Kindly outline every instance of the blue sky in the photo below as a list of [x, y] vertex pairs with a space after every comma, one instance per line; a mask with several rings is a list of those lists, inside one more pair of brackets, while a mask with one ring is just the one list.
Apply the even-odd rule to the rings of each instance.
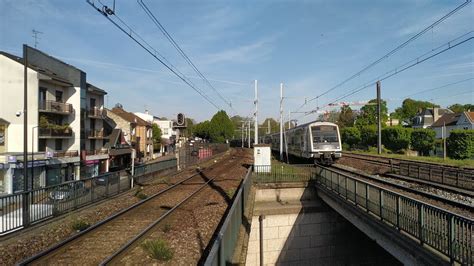
[[[258, 78], [260, 99], [260, 119], [279, 116], [279, 84], [283, 81], [285, 89], [285, 114], [298, 108], [308, 98], [316, 96], [342, 81], [377, 59], [462, 3], [462, 1], [285, 1], [158, 1], [144, 0], [171, 35], [218, 91], [232, 102], [237, 114], [245, 116], [253, 112], [253, 80]], [[33, 28], [41, 32], [38, 48], [87, 72], [88, 81], [108, 91], [108, 107], [120, 102], [129, 111], [142, 111], [146, 108], [156, 115], [173, 117], [180, 111], [199, 121], [209, 119], [217, 110], [173, 75], [84, 1], [0, 0], [0, 50], [20, 55], [22, 43], [34, 44], [31, 32]], [[387, 100], [391, 110], [400, 105], [403, 97], [418, 92], [463, 80], [467, 81], [441, 89], [411, 96], [416, 99], [431, 100], [444, 106], [454, 103], [474, 103], [474, 41], [469, 41], [438, 56], [382, 82], [382, 97]], [[304, 106], [300, 111], [306, 111], [326, 104], [353, 89], [463, 34], [474, 30], [474, 7], [472, 3], [412, 43], [373, 68], [321, 98]], [[227, 107], [211, 89], [204, 84], [172, 47], [135, 1], [116, 0], [116, 13], [211, 97], [219, 106]], [[343, 101], [362, 101], [375, 98], [375, 86], [348, 97]], [[316, 119], [316, 114], [299, 118], [301, 122]], [[101, 0], [104, 4], [111, 5], [112, 0]]]

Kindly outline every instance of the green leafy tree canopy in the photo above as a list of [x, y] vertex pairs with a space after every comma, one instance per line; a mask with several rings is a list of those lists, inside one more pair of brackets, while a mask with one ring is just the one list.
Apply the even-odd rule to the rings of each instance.
[[[370, 125], [376, 125], [377, 123], [377, 101], [376, 99], [372, 99], [365, 105], [361, 108], [361, 114], [357, 117], [356, 124], [358, 127]], [[387, 105], [386, 101], [382, 100], [381, 101], [381, 119], [382, 125], [386, 125], [385, 124], [388, 119], [388, 112]]]

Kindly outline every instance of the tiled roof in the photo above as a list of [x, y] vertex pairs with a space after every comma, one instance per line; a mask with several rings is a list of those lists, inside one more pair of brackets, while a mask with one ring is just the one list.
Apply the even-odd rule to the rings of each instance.
[[443, 125], [447, 126], [454, 125], [456, 124], [458, 120], [461, 115], [461, 113], [448, 113], [450, 114], [445, 114], [439, 118], [436, 122], [431, 125], [431, 127], [442, 127]]
[[140, 126], [148, 126], [151, 125], [144, 120], [134, 114], [130, 112], [128, 112], [121, 108], [115, 107], [110, 110], [115, 114], [119, 116], [125, 120], [132, 123], [135, 123]]
[[474, 112], [465, 112], [466, 115], [471, 122], [474, 123]]

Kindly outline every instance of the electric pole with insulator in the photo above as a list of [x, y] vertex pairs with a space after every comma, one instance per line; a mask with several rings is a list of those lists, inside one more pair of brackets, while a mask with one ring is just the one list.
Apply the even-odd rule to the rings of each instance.
[[280, 83], [280, 161], [283, 161], [283, 83]]
[[378, 154], [381, 154], [382, 150], [381, 151], [382, 146], [381, 139], [381, 85], [380, 81], [377, 81], [376, 85], [377, 95], [377, 133], [378, 137], [377, 144], [377, 150]]
[[254, 128], [255, 132], [254, 133], [254, 144], [258, 144], [258, 82], [259, 81], [255, 80], [255, 98], [254, 102], [255, 106], [254, 123]]

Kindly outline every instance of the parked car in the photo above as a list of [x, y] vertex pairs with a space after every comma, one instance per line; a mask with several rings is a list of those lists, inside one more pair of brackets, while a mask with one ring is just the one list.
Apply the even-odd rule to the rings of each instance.
[[49, 193], [49, 198], [53, 200], [65, 201], [68, 200], [75, 198], [73, 197], [78, 197], [88, 193], [89, 189], [85, 187], [85, 183], [80, 181], [78, 182], [73, 182], [58, 186], [55, 190]]

